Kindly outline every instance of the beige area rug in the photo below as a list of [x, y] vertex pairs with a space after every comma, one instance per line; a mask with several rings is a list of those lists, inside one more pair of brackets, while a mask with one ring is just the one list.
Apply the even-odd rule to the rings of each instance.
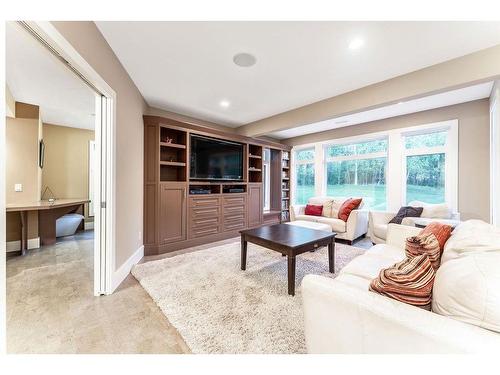
[[[248, 244], [247, 271], [240, 271], [240, 241], [230, 244], [137, 265], [133, 268], [132, 273], [183, 337], [193, 353], [306, 353], [303, 323], [302, 299], [300, 284], [303, 277], [307, 274], [318, 274], [333, 278], [336, 275], [328, 273], [327, 247], [320, 249], [313, 253], [307, 253], [297, 256], [296, 265], [296, 293], [294, 297], [287, 295], [287, 260], [278, 253], [253, 244]], [[367, 250], [336, 243], [335, 273], [336, 273], [352, 259]]]

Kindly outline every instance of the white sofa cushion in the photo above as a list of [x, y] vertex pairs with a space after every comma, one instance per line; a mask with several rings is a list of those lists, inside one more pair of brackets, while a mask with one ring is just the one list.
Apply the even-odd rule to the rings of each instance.
[[318, 221], [318, 217], [319, 218], [322, 216], [304, 215], [296, 215], [295, 218], [295, 220], [307, 221], [316, 222]]
[[450, 260], [441, 265], [437, 272], [434, 284], [432, 310], [437, 313], [455, 319], [495, 331], [500, 333], [500, 252], [478, 252]]
[[441, 260], [441, 264], [443, 264], [450, 260], [480, 252], [500, 252], [500, 229], [492, 225], [479, 220], [469, 220], [457, 226], [453, 232], [449, 240], [446, 242]]
[[375, 246], [374, 246], [368, 250], [368, 253], [373, 255], [377, 255], [377, 254], [381, 256], [388, 257], [395, 260], [394, 264], [395, 263], [398, 262], [402, 260], [406, 257], [405, 252], [405, 250], [397, 247], [385, 244], [380, 244]]
[[368, 278], [358, 276], [356, 275], [346, 273], [344, 274], [339, 274], [335, 279], [335, 280], [344, 284], [351, 287], [355, 288], [359, 290], [368, 291], [370, 285], [371, 279], [366, 279]]
[[372, 230], [373, 228], [373, 234], [377, 237], [386, 240], [387, 234], [387, 230], [388, 224], [374, 224]]
[[452, 215], [451, 216], [451, 211], [446, 203], [436, 204], [431, 204], [419, 201], [413, 201], [407, 204], [412, 207], [424, 207], [422, 212], [421, 217], [428, 218], [435, 218], [450, 219]]
[[[369, 249], [367, 253], [352, 260], [348, 265], [344, 267], [340, 273], [341, 275], [346, 274], [357, 276], [371, 281], [373, 279], [379, 275], [381, 269], [389, 267], [401, 260], [404, 256], [396, 256], [391, 252], [385, 252], [371, 254]], [[388, 246], [386, 245], [375, 245], [378, 246]]]
[[318, 230], [326, 231], [330, 232], [332, 228], [328, 225], [317, 222], [308, 221], [296, 220], [294, 221], [286, 222], [285, 224], [289, 225], [296, 226]]
[[319, 223], [328, 224], [331, 228], [334, 231], [338, 233], [342, 233], [346, 232], [346, 222], [337, 218], [318, 217], [317, 222]]

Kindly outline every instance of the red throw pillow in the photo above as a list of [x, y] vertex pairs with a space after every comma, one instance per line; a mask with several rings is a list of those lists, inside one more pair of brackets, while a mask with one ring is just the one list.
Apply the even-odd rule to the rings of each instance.
[[347, 222], [349, 216], [352, 210], [358, 208], [362, 201], [362, 198], [358, 198], [356, 199], [350, 198], [345, 201], [339, 209], [338, 218], [346, 222]]
[[313, 205], [307, 204], [305, 210], [305, 215], [320, 216], [322, 216], [323, 206], [321, 205]]
[[450, 225], [444, 224], [437, 222], [432, 222], [423, 229], [420, 233], [420, 235], [430, 233], [434, 234], [439, 243], [440, 249], [442, 252], [446, 242], [449, 238], [451, 236], [452, 228]]

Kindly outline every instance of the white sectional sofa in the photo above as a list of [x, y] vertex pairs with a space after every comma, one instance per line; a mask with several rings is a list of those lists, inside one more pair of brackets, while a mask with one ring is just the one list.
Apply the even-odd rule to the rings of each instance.
[[415, 227], [392, 224], [388, 226], [387, 244], [376, 245], [343, 268], [335, 279], [314, 275], [307, 275], [302, 281], [302, 293], [304, 306], [306, 342], [309, 353], [456, 353], [477, 352], [500, 353], [500, 229], [480, 221], [473, 220], [460, 224], [454, 231], [445, 246], [440, 267], [437, 272], [433, 290], [432, 312], [421, 309], [369, 291], [369, 284], [382, 270], [405, 258], [404, 245], [407, 237], [417, 234], [421, 229]]
[[[427, 222], [438, 221], [442, 223], [447, 223], [456, 226], [460, 221], [460, 214], [457, 212], [452, 212], [446, 204], [430, 204], [418, 201], [412, 201], [407, 205], [414, 207], [423, 207], [424, 209], [420, 217], [408, 217], [404, 218], [401, 224], [404, 225], [415, 226], [415, 220], [418, 219], [423, 222]], [[374, 244], [386, 243], [388, 223], [396, 216], [397, 212], [379, 211], [370, 211], [369, 215], [368, 236]]]
[[[368, 229], [368, 211], [363, 209], [363, 201], [359, 207], [351, 212], [347, 222], [334, 217], [317, 216], [305, 215], [305, 209], [306, 205], [292, 205], [290, 208], [290, 217], [291, 221], [295, 221], [295, 220], [315, 222], [330, 225], [333, 231], [337, 233], [336, 239], [341, 239], [346, 240], [351, 244], [356, 239], [366, 234]], [[340, 203], [344, 202], [348, 198], [340, 197], [313, 197], [308, 200], [308, 204], [317, 205], [323, 205], [328, 201], [334, 201]]]

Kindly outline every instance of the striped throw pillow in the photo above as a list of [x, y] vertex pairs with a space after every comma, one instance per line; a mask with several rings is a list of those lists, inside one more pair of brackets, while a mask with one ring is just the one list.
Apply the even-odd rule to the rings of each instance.
[[436, 237], [433, 233], [424, 233], [419, 235], [407, 238], [406, 242], [405, 251], [407, 257], [410, 258], [424, 254], [428, 256], [431, 263], [435, 271], [440, 267], [441, 253], [442, 253], [439, 242]]
[[427, 255], [421, 255], [410, 259], [408, 258], [398, 263], [389, 268], [381, 270], [379, 276], [371, 282], [369, 290], [394, 299], [404, 303], [410, 304], [427, 310], [431, 310], [431, 303], [432, 289], [435, 276], [435, 272]]

